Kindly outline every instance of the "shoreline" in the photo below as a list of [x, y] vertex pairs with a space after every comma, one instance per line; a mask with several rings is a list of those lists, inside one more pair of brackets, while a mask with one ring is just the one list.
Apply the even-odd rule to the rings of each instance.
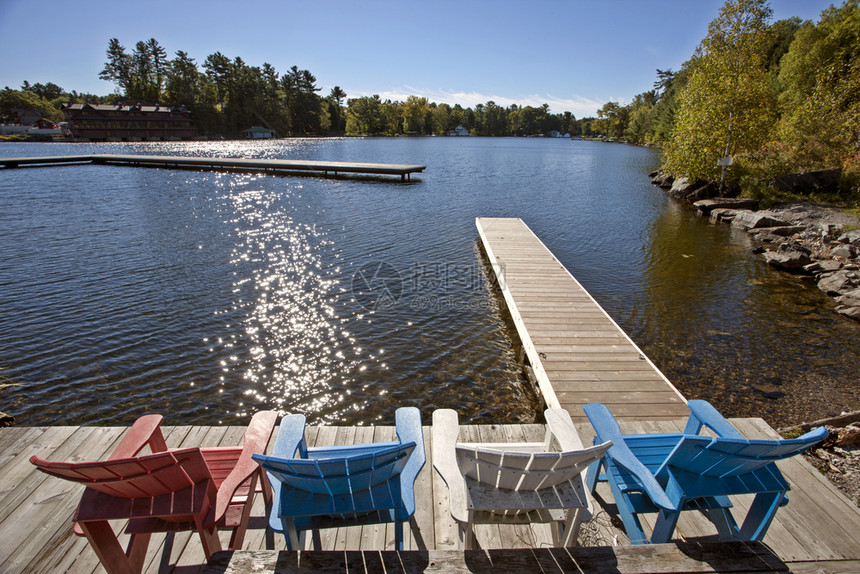
[[747, 198], [713, 197], [714, 184], [703, 182], [689, 182], [684, 178], [674, 180], [658, 171], [650, 174], [653, 184], [663, 189], [672, 197], [687, 201], [704, 217], [708, 217], [712, 223], [725, 223], [748, 233], [753, 241], [753, 253], [760, 254], [771, 267], [815, 282], [820, 290], [835, 300], [834, 312], [860, 322], [860, 217], [837, 206], [804, 201], [780, 203], [769, 209], [759, 209], [757, 200]]

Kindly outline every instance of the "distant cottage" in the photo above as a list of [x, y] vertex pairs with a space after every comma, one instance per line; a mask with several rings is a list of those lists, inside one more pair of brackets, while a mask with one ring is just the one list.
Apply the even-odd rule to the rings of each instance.
[[469, 136], [470, 134], [468, 129], [461, 125], [459, 125], [448, 132], [448, 136]]
[[259, 126], [253, 126], [246, 129], [241, 132], [243, 138], [248, 139], [271, 139], [276, 137], [276, 132], [273, 130]]
[[184, 106], [180, 107], [135, 105], [129, 106], [120, 103], [112, 105], [100, 104], [66, 104], [62, 106], [67, 124], [64, 135], [75, 141], [166, 141], [188, 140], [197, 138], [197, 130], [192, 124], [190, 113]]

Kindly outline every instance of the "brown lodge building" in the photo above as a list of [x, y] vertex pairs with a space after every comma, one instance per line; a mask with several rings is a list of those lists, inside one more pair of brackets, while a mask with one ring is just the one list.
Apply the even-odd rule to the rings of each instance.
[[138, 104], [131, 106], [121, 104], [64, 104], [61, 109], [64, 113], [67, 125], [64, 129], [64, 136], [75, 141], [169, 141], [197, 139], [197, 130], [192, 124], [190, 113], [184, 106], [180, 107], [152, 106]]

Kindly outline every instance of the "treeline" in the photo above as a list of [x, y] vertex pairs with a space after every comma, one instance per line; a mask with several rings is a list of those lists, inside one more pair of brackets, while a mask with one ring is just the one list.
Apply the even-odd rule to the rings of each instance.
[[315, 75], [294, 65], [284, 74], [266, 62], [260, 67], [247, 64], [240, 57], [230, 58], [219, 52], [209, 55], [200, 66], [186, 52], [178, 51], [173, 59], [168, 60], [163, 49], [155, 39], [137, 43], [130, 54], [115, 38], [109, 41], [106, 64], [99, 77], [114, 82], [125, 100], [144, 103], [166, 103], [170, 105], [184, 105], [191, 109], [201, 134], [237, 136], [241, 130], [253, 125], [261, 125], [274, 130], [281, 136], [322, 135], [419, 135], [444, 134], [459, 125], [477, 135], [533, 135], [543, 133], [577, 131], [577, 122], [571, 113], [551, 114], [547, 105], [537, 107], [514, 105], [504, 108], [491, 101], [471, 109], [429, 102], [426, 98], [411, 96], [404, 101], [381, 100], [379, 96], [351, 98], [337, 85], [326, 95], [321, 95]]
[[390, 135], [444, 135], [460, 125], [471, 135], [488, 136], [524, 136], [547, 135], [554, 131], [561, 133], [577, 133], [578, 122], [571, 112], [555, 114], [549, 112], [549, 106], [545, 104], [539, 107], [511, 105], [503, 108], [491, 100], [474, 108], [464, 108], [458, 104], [453, 106], [443, 103], [438, 104], [420, 96], [408, 96], [405, 102], [383, 100], [377, 95], [348, 100], [346, 133], [350, 135], [367, 134]]
[[90, 94], [67, 93], [54, 84], [30, 86], [27, 82], [18, 90], [5, 89], [0, 95], [0, 115], [13, 108], [42, 109], [45, 116], [57, 121], [63, 118], [58, 108], [65, 102], [183, 105], [188, 108], [201, 135], [238, 137], [242, 130], [253, 125], [261, 125], [273, 130], [280, 136], [329, 135], [443, 135], [460, 125], [472, 135], [493, 136], [530, 136], [557, 132], [579, 134], [583, 123], [590, 134], [589, 122], [578, 121], [571, 112], [551, 114], [547, 104], [538, 107], [513, 105], [502, 107], [491, 101], [471, 108], [432, 102], [423, 97], [410, 96], [404, 101], [382, 100], [378, 95], [348, 99], [346, 93], [337, 85], [326, 95], [322, 95], [315, 76], [309, 71], [294, 66], [282, 74], [266, 62], [260, 67], [247, 64], [240, 57], [230, 58], [219, 52], [209, 55], [200, 65], [184, 51], [177, 51], [173, 59], [168, 59], [165, 50], [155, 38], [140, 42], [130, 52], [115, 38], [109, 41], [106, 64], [98, 76], [117, 85], [116, 94], [101, 97]]
[[850, 0], [823, 10], [818, 23], [792, 18], [771, 23], [772, 10], [766, 0], [729, 0], [710, 24], [708, 32], [691, 58], [676, 72], [658, 70], [654, 90], [635, 96], [627, 106], [611, 101], [601, 108], [591, 130], [629, 143], [658, 145], [663, 147], [663, 169], [673, 176], [718, 180], [724, 175], [717, 161], [727, 156], [733, 163], [725, 172], [726, 184], [737, 184], [747, 193], [768, 195], [771, 178], [782, 174], [842, 167], [843, 173], [842, 199], [860, 202], [860, 16], [858, 0]]

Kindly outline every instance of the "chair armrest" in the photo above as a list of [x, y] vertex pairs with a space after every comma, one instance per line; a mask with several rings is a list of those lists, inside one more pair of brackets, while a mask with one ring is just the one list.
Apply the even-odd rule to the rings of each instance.
[[560, 448], [562, 452], [581, 450], [583, 449], [583, 445], [579, 436], [575, 428], [569, 413], [565, 410], [560, 408], [553, 408], [545, 410], [545, 417], [548, 428], [559, 444]]
[[433, 412], [432, 419], [432, 438], [431, 442], [433, 465], [447, 486], [449, 491], [450, 511], [453, 518], [460, 523], [468, 523], [467, 500], [465, 485], [465, 480], [460, 470], [456, 456], [456, 447], [459, 434], [458, 416], [456, 411], [449, 409], [438, 409]]
[[636, 457], [625, 442], [619, 424], [605, 405], [598, 403], [591, 403], [584, 406], [585, 413], [596, 432], [595, 442], [612, 441], [612, 446], [606, 451], [606, 456], [633, 476], [654, 504], [663, 509], [674, 511], [678, 509], [669, 499], [662, 488], [651, 473]]
[[144, 448], [149, 445], [153, 453], [166, 451], [167, 447], [160, 428], [163, 417], [157, 414], [141, 416], [136, 420], [110, 455], [107, 460], [112, 460], [135, 457]]
[[424, 466], [426, 459], [420, 413], [416, 407], [402, 407], [397, 409], [395, 414], [396, 434], [401, 444], [412, 442], [416, 445], [400, 476], [402, 501], [406, 514], [403, 518], [407, 518], [413, 514], [415, 510], [414, 483], [420, 471]]
[[275, 411], [260, 411], [253, 416], [248, 427], [245, 432], [242, 451], [235, 465], [219, 487], [217, 495], [214, 522], [219, 521], [225, 514], [237, 489], [256, 472], [260, 471], [260, 467], [252, 458], [253, 453], [265, 453], [279, 414]]
[[691, 412], [683, 434], [695, 435], [699, 433], [703, 425], [709, 428], [721, 437], [745, 440], [744, 436], [707, 401], [701, 400], [691, 400], [687, 403]]

